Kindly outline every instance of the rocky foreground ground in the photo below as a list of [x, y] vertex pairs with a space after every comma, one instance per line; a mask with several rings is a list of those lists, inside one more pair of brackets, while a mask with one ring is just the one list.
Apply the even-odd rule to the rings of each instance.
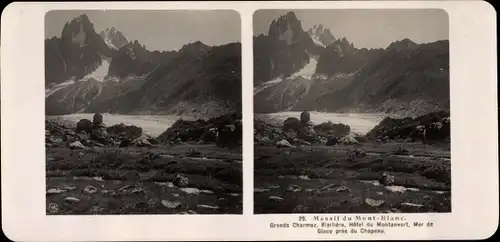
[[[223, 118], [209, 121], [179, 121], [157, 138], [145, 135], [139, 127], [122, 125], [107, 127], [101, 124], [89, 126], [87, 131], [79, 125], [74, 129], [52, 121], [46, 121], [46, 189], [47, 215], [74, 214], [242, 214], [242, 149], [238, 142], [240, 135], [236, 134], [241, 119]], [[89, 124], [94, 122], [85, 120], [81, 123]], [[228, 147], [227, 143], [237, 144]]]
[[[286, 121], [282, 127], [273, 127], [262, 121], [256, 121], [256, 136], [254, 152], [254, 213], [381, 213], [418, 212], [451, 212], [451, 176], [449, 130], [449, 114], [445, 113], [430, 114], [413, 119], [386, 119], [365, 136], [353, 135], [345, 125], [328, 123], [316, 125], [301, 125], [295, 120], [296, 127], [290, 127], [290, 120]], [[426, 140], [421, 136], [425, 128]]]

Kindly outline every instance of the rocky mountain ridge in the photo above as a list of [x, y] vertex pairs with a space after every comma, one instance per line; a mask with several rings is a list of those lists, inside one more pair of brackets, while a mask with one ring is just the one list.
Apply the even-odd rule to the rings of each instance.
[[130, 41], [116, 28], [110, 27], [98, 34], [87, 15], [83, 14], [65, 24], [61, 36], [45, 40], [46, 88], [46, 115], [56, 115], [83, 112], [96, 112], [130, 114], [144, 113], [151, 114], [164, 114], [195, 113], [202, 116], [220, 115], [226, 112], [241, 110], [241, 43], [231, 43], [219, 46], [208, 46], [199, 41], [187, 43], [178, 51], [166, 51], [150, 50], [136, 40]]
[[258, 113], [310, 110], [332, 112], [381, 112], [405, 116], [420, 115], [433, 111], [449, 109], [449, 44], [447, 40], [418, 44], [406, 38], [392, 43], [386, 48], [373, 49], [357, 48], [345, 38], [336, 38], [332, 32], [321, 25], [316, 25], [306, 31], [302, 27], [301, 22], [293, 12], [289, 12], [271, 21], [268, 35], [254, 36], [254, 110]]

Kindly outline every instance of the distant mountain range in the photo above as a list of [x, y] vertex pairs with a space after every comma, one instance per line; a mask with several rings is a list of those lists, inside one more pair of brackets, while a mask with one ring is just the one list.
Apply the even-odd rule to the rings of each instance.
[[254, 37], [254, 110], [258, 113], [311, 110], [333, 112], [384, 112], [403, 116], [418, 115], [437, 110], [449, 110], [449, 40], [442, 40], [431, 43], [418, 44], [406, 38], [392, 43], [385, 49], [358, 49], [345, 38], [336, 38], [330, 30], [321, 25], [316, 25], [306, 31], [302, 27], [301, 22], [293, 12], [289, 12], [272, 21], [267, 35], [263, 34]]
[[118, 29], [111, 27], [98, 33], [87, 15], [83, 14], [65, 24], [60, 37], [55, 37], [45, 40], [45, 54], [46, 114], [55, 115], [79, 112], [101, 112], [125, 114], [195, 114], [209, 117], [235, 111], [241, 111], [241, 43], [235, 43], [219, 46], [208, 46], [200, 42], [186, 43], [179, 51], [151, 51], [137, 41], [129, 41]]

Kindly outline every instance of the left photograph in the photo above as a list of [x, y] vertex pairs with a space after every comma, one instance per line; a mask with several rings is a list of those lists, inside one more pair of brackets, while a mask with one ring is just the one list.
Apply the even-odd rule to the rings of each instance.
[[45, 121], [46, 165], [46, 215], [124, 214], [242, 214], [243, 177], [242, 172], [242, 149], [241, 22], [238, 12], [230, 10], [53, 10], [45, 14]]

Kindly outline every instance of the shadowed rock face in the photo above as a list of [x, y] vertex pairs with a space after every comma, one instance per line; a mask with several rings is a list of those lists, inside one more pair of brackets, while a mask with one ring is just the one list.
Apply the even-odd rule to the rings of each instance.
[[255, 85], [268, 81], [281, 76], [287, 77], [298, 71], [310, 61], [309, 53], [314, 54], [319, 54], [322, 48], [314, 44], [308, 33], [303, 30], [301, 21], [297, 19], [296, 15], [292, 11], [274, 20], [270, 25], [268, 35], [261, 35], [254, 37], [254, 68], [255, 72], [254, 81]]
[[45, 81], [46, 84], [59, 83], [66, 81], [72, 78], [76, 80], [80, 79], [98, 68], [102, 63], [102, 56], [108, 57], [112, 55], [113, 51], [109, 48], [99, 34], [95, 32], [94, 26], [90, 21], [87, 15], [83, 14], [65, 24], [60, 37], [55, 37], [45, 40], [45, 66], [46, 64]]

